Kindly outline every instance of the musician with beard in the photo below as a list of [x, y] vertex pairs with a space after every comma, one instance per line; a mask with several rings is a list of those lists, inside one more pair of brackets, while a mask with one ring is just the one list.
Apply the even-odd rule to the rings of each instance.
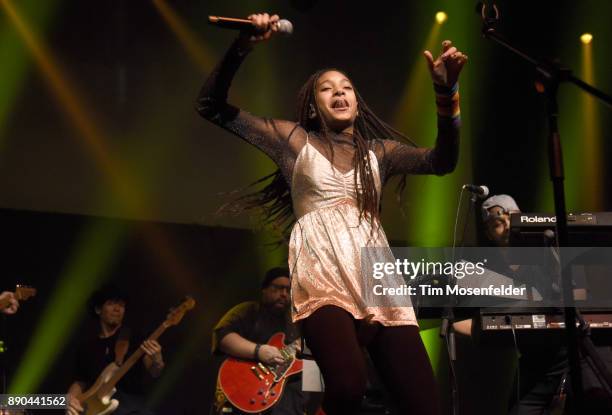
[[[285, 343], [289, 344], [298, 338], [298, 331], [296, 326], [291, 322], [289, 306], [290, 302], [289, 295], [290, 285], [289, 270], [285, 268], [272, 268], [266, 274], [261, 285], [261, 301], [251, 301], [238, 304], [227, 312], [216, 325], [213, 332], [213, 353], [225, 357], [230, 356], [242, 359], [257, 360], [267, 365], [279, 364], [284, 361], [279, 349], [266, 343], [275, 334], [281, 332], [285, 334]], [[293, 376], [288, 378], [282, 397], [269, 413], [276, 415], [291, 415], [304, 413], [304, 399], [301, 389], [300, 376]], [[241, 413], [237, 408], [233, 408], [217, 384], [213, 413]]]

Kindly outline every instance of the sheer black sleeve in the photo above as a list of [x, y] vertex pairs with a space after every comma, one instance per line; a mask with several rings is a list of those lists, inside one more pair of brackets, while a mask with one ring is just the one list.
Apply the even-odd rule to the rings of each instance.
[[442, 175], [452, 172], [456, 167], [459, 151], [459, 133], [460, 129], [459, 98], [457, 87], [445, 88], [436, 86], [437, 122], [438, 132], [435, 146], [431, 148], [414, 147], [394, 140], [382, 140], [382, 156], [381, 169], [385, 180], [394, 175], [405, 174], [431, 174]]
[[283, 169], [290, 168], [286, 155], [291, 152], [288, 143], [288, 138], [298, 129], [295, 122], [259, 117], [242, 110], [228, 103], [227, 98], [229, 88], [232, 80], [244, 58], [250, 52], [250, 47], [246, 46], [238, 39], [231, 46], [223, 58], [210, 75], [202, 87], [196, 103], [196, 109], [201, 116], [245, 140], [265, 153]]

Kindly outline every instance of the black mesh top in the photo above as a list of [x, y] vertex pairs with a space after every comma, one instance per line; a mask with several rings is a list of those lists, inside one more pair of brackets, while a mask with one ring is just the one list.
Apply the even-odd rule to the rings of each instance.
[[[258, 148], [271, 158], [279, 167], [289, 186], [296, 158], [306, 141], [307, 133], [297, 122], [255, 116], [228, 103], [227, 96], [231, 81], [247, 53], [236, 40], [204, 83], [197, 100], [196, 108], [201, 116], [238, 136]], [[438, 133], [435, 147], [429, 148], [417, 147], [394, 140], [384, 138], [371, 141], [370, 146], [378, 160], [382, 184], [392, 176], [402, 174], [436, 174], [441, 175], [452, 171], [457, 163], [459, 143], [459, 118], [438, 115]], [[332, 138], [334, 145], [333, 166], [341, 172], [348, 172], [352, 168], [355, 149], [350, 138], [343, 134], [339, 134]], [[328, 160], [332, 160], [329, 147], [316, 131], [308, 132], [309, 142], [317, 148]], [[457, 90], [438, 86], [436, 90], [437, 94], [446, 94], [450, 97]]]

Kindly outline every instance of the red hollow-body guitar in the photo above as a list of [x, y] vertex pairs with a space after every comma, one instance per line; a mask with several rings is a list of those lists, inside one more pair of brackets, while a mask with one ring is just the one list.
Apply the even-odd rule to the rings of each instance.
[[285, 359], [284, 363], [273, 366], [250, 360], [245, 360], [229, 357], [223, 362], [219, 370], [218, 385], [230, 403], [241, 411], [249, 413], [257, 413], [265, 411], [272, 407], [280, 399], [287, 378], [302, 371], [303, 362], [295, 356], [297, 348], [296, 344], [284, 345], [285, 334], [276, 332], [270, 339], [267, 344], [278, 348]]

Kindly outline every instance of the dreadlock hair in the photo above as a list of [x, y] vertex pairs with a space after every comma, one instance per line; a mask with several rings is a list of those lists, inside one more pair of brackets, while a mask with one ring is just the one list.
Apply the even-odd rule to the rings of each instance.
[[[357, 200], [360, 213], [360, 220], [364, 217], [371, 221], [380, 217], [379, 197], [377, 193], [370, 163], [369, 151], [376, 140], [391, 138], [416, 146], [410, 139], [375, 115], [353, 85], [359, 113], [354, 123], [353, 135], [356, 148], [353, 164], [355, 174], [353, 178], [357, 190], [357, 176], [361, 179], [361, 191], [357, 192]], [[230, 211], [237, 214], [252, 210], [259, 210], [263, 215], [263, 224], [271, 226], [275, 231], [280, 231], [284, 238], [288, 239], [289, 233], [295, 220], [289, 186], [278, 168], [276, 171], [250, 184], [246, 189], [250, 189], [269, 181], [263, 188], [238, 197], [220, 208], [220, 211]], [[331, 71], [337, 71], [349, 78], [346, 72], [333, 68], [324, 68], [312, 74], [300, 89], [297, 98], [297, 109], [296, 114], [297, 124], [309, 132], [316, 132], [329, 146], [333, 165], [334, 148], [331, 136], [332, 131], [323, 118], [315, 99], [317, 82], [324, 73]], [[406, 184], [406, 175], [401, 178], [396, 190], [399, 201]], [[313, 107], [316, 116], [310, 117]]]

